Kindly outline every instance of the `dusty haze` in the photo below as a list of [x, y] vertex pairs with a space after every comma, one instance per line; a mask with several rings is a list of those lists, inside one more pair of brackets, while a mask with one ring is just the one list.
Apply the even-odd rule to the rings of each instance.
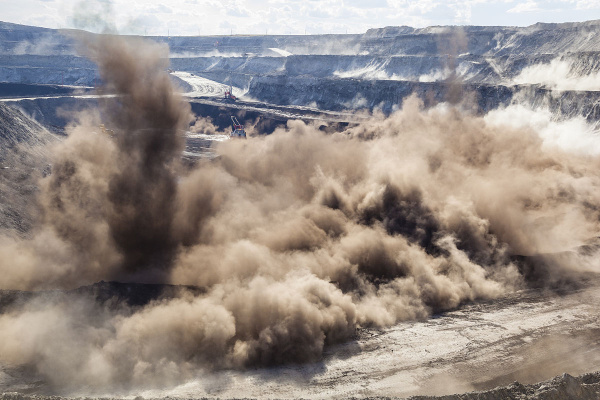
[[[317, 126], [295, 121], [269, 135], [220, 143], [217, 158], [188, 170], [179, 164], [185, 133], [193, 119], [188, 105], [173, 89], [166, 71], [166, 47], [109, 35], [87, 43], [89, 57], [98, 63], [105, 85], [121, 95], [104, 103], [100, 111], [80, 114], [68, 129], [69, 137], [53, 149], [53, 173], [40, 181], [40, 223], [25, 240], [5, 233], [0, 240], [0, 288], [27, 290], [72, 288], [103, 280], [181, 284], [203, 287], [203, 294], [189, 293], [133, 310], [103, 308], [88, 301], [35, 300], [0, 315], [0, 363], [10, 365], [30, 364], [60, 392], [163, 386], [183, 381], [205, 368], [232, 368], [318, 360], [326, 344], [349, 340], [358, 327], [391, 325], [403, 320], [422, 319], [470, 300], [492, 299], [528, 285], [556, 288], [576, 283], [582, 272], [599, 270], [593, 254], [576, 251], [598, 235], [600, 196], [600, 159], [595, 155], [566, 151], [546, 143], [532, 127], [515, 127], [444, 104], [426, 111], [416, 97], [407, 98], [400, 110], [387, 118], [376, 116], [341, 133], [325, 134]], [[209, 120], [195, 124], [197, 130], [216, 132]]]

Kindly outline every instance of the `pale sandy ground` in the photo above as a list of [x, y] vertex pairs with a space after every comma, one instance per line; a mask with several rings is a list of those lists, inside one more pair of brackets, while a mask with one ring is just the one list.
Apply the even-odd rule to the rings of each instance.
[[468, 305], [459, 310], [443, 314], [421, 322], [408, 322], [383, 330], [363, 329], [355, 341], [329, 348], [323, 362], [306, 365], [296, 365], [240, 372], [228, 371], [199, 374], [197, 379], [172, 389], [144, 391], [139, 394], [146, 398], [172, 396], [180, 397], [263, 398], [338, 398], [380, 396], [404, 397], [419, 394], [439, 395], [486, 389], [508, 384], [516, 380], [522, 383], [535, 383], [566, 372], [575, 375], [600, 369], [600, 286], [596, 285], [561, 295], [524, 291], [498, 301]]
[[[187, 97], [224, 97], [225, 91], [229, 89], [229, 86], [221, 83], [204, 78], [188, 72], [179, 71], [175, 71], [170, 74], [184, 81], [192, 87], [192, 91], [182, 94]], [[234, 96], [241, 98], [246, 92], [241, 88], [233, 86], [232, 89]], [[243, 99], [247, 101], [250, 99]]]
[[[413, 395], [442, 395], [489, 389], [510, 384], [515, 381], [525, 384], [543, 381], [562, 374], [580, 375], [600, 369], [600, 281], [596, 280], [585, 287], [560, 294], [531, 290], [519, 292], [494, 301], [465, 305], [458, 310], [434, 316], [427, 320], [401, 323], [386, 329], [360, 329], [355, 340], [328, 348], [322, 362], [240, 371], [198, 371], [197, 377], [179, 386], [155, 390], [133, 389], [127, 392], [89, 393], [83, 387], [80, 392], [69, 393], [70, 397], [133, 398], [137, 396], [148, 398], [178, 397], [183, 398], [293, 398], [314, 399], [387, 396], [404, 398]], [[54, 393], [31, 368], [7, 368], [0, 365], [0, 393], [15, 392], [40, 395]]]

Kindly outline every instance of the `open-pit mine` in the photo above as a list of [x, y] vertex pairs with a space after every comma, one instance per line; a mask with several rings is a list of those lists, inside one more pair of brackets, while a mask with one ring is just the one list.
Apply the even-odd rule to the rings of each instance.
[[40, 28], [0, 22], [0, 394], [2, 400], [75, 398], [343, 398], [546, 399], [600, 399], [600, 21], [518, 27], [440, 26], [417, 29], [403, 26], [368, 30], [365, 34], [145, 37]]

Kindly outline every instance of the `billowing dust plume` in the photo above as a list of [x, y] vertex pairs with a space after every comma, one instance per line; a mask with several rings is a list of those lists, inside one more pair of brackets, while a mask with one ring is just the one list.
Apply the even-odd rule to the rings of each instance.
[[172, 89], [166, 70], [166, 48], [151, 44], [104, 35], [88, 44], [90, 57], [98, 63], [105, 85], [119, 96], [106, 100], [99, 113], [82, 115], [69, 127], [69, 137], [55, 149], [52, 174], [40, 182], [43, 222], [26, 240], [2, 237], [0, 249], [0, 289], [72, 288], [103, 280], [167, 283], [197, 286], [201, 288], [139, 308], [106, 308], [85, 299], [44, 301], [44, 296], [0, 314], [0, 363], [11, 365], [30, 364], [49, 382], [64, 391], [159, 386], [186, 380], [203, 368], [227, 368], [318, 360], [325, 345], [350, 339], [358, 327], [387, 326], [403, 320], [420, 319], [471, 300], [494, 298], [531, 283], [556, 287], [573, 280], [574, 271], [599, 268], [574, 250], [598, 235], [600, 196], [600, 163], [598, 157], [577, 155], [546, 146], [534, 130], [494, 124], [444, 105], [425, 111], [417, 97], [406, 99], [401, 110], [386, 118], [376, 116], [341, 133], [325, 134], [315, 126], [295, 120], [270, 135], [228, 141], [218, 146], [220, 157], [187, 170], [178, 163], [191, 117], [188, 105]]
[[[15, 252], [19, 262], [13, 265], [15, 272], [3, 282], [3, 287], [32, 288], [76, 285], [101, 279], [135, 279], [145, 281], [168, 280], [167, 271], [177, 249], [175, 218], [177, 197], [177, 173], [178, 161], [185, 144], [183, 133], [191, 120], [190, 108], [173, 89], [169, 77], [165, 72], [168, 65], [168, 47], [132, 39], [126, 42], [111, 34], [85, 38], [85, 50], [90, 58], [97, 63], [108, 93], [118, 93], [118, 97], [104, 101], [99, 116], [92, 113], [81, 115], [69, 128], [69, 138], [56, 148], [51, 176], [42, 181], [41, 203], [44, 223], [32, 242], [11, 244], [3, 247], [3, 251]], [[6, 255], [3, 260], [10, 260], [12, 256]]]

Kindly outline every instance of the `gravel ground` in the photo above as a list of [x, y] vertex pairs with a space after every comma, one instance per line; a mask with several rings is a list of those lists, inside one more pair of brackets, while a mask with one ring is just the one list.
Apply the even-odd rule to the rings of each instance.
[[[523, 387], [563, 374], [580, 375], [596, 370], [600, 362], [600, 312], [597, 305], [600, 301], [600, 283], [591, 279], [586, 285], [560, 294], [537, 290], [522, 291], [496, 301], [468, 304], [455, 311], [437, 315], [428, 320], [402, 323], [387, 329], [363, 329], [357, 332], [355, 340], [328, 348], [322, 362], [240, 371], [199, 371], [197, 378], [178, 386], [156, 390], [138, 388], [128, 392], [93, 394], [100, 397], [189, 398], [351, 398], [437, 396], [495, 389], [488, 393], [444, 398], [515, 398], [596, 398], [584, 393], [597, 393], [599, 375], [585, 375], [577, 380], [564, 376], [552, 382], [558, 389], [547, 389], [548, 384]], [[15, 392], [42, 395], [52, 394], [52, 390], [36, 374], [24, 367], [10, 368], [0, 366], [0, 392]], [[564, 397], [564, 390], [580, 390], [583, 397]], [[84, 389], [72, 396], [88, 396]], [[497, 389], [516, 381], [522, 384]], [[4, 399], [13, 399], [15, 395], [4, 395]], [[513, 393], [507, 397], [502, 393]], [[554, 393], [560, 397], [549, 397]]]

